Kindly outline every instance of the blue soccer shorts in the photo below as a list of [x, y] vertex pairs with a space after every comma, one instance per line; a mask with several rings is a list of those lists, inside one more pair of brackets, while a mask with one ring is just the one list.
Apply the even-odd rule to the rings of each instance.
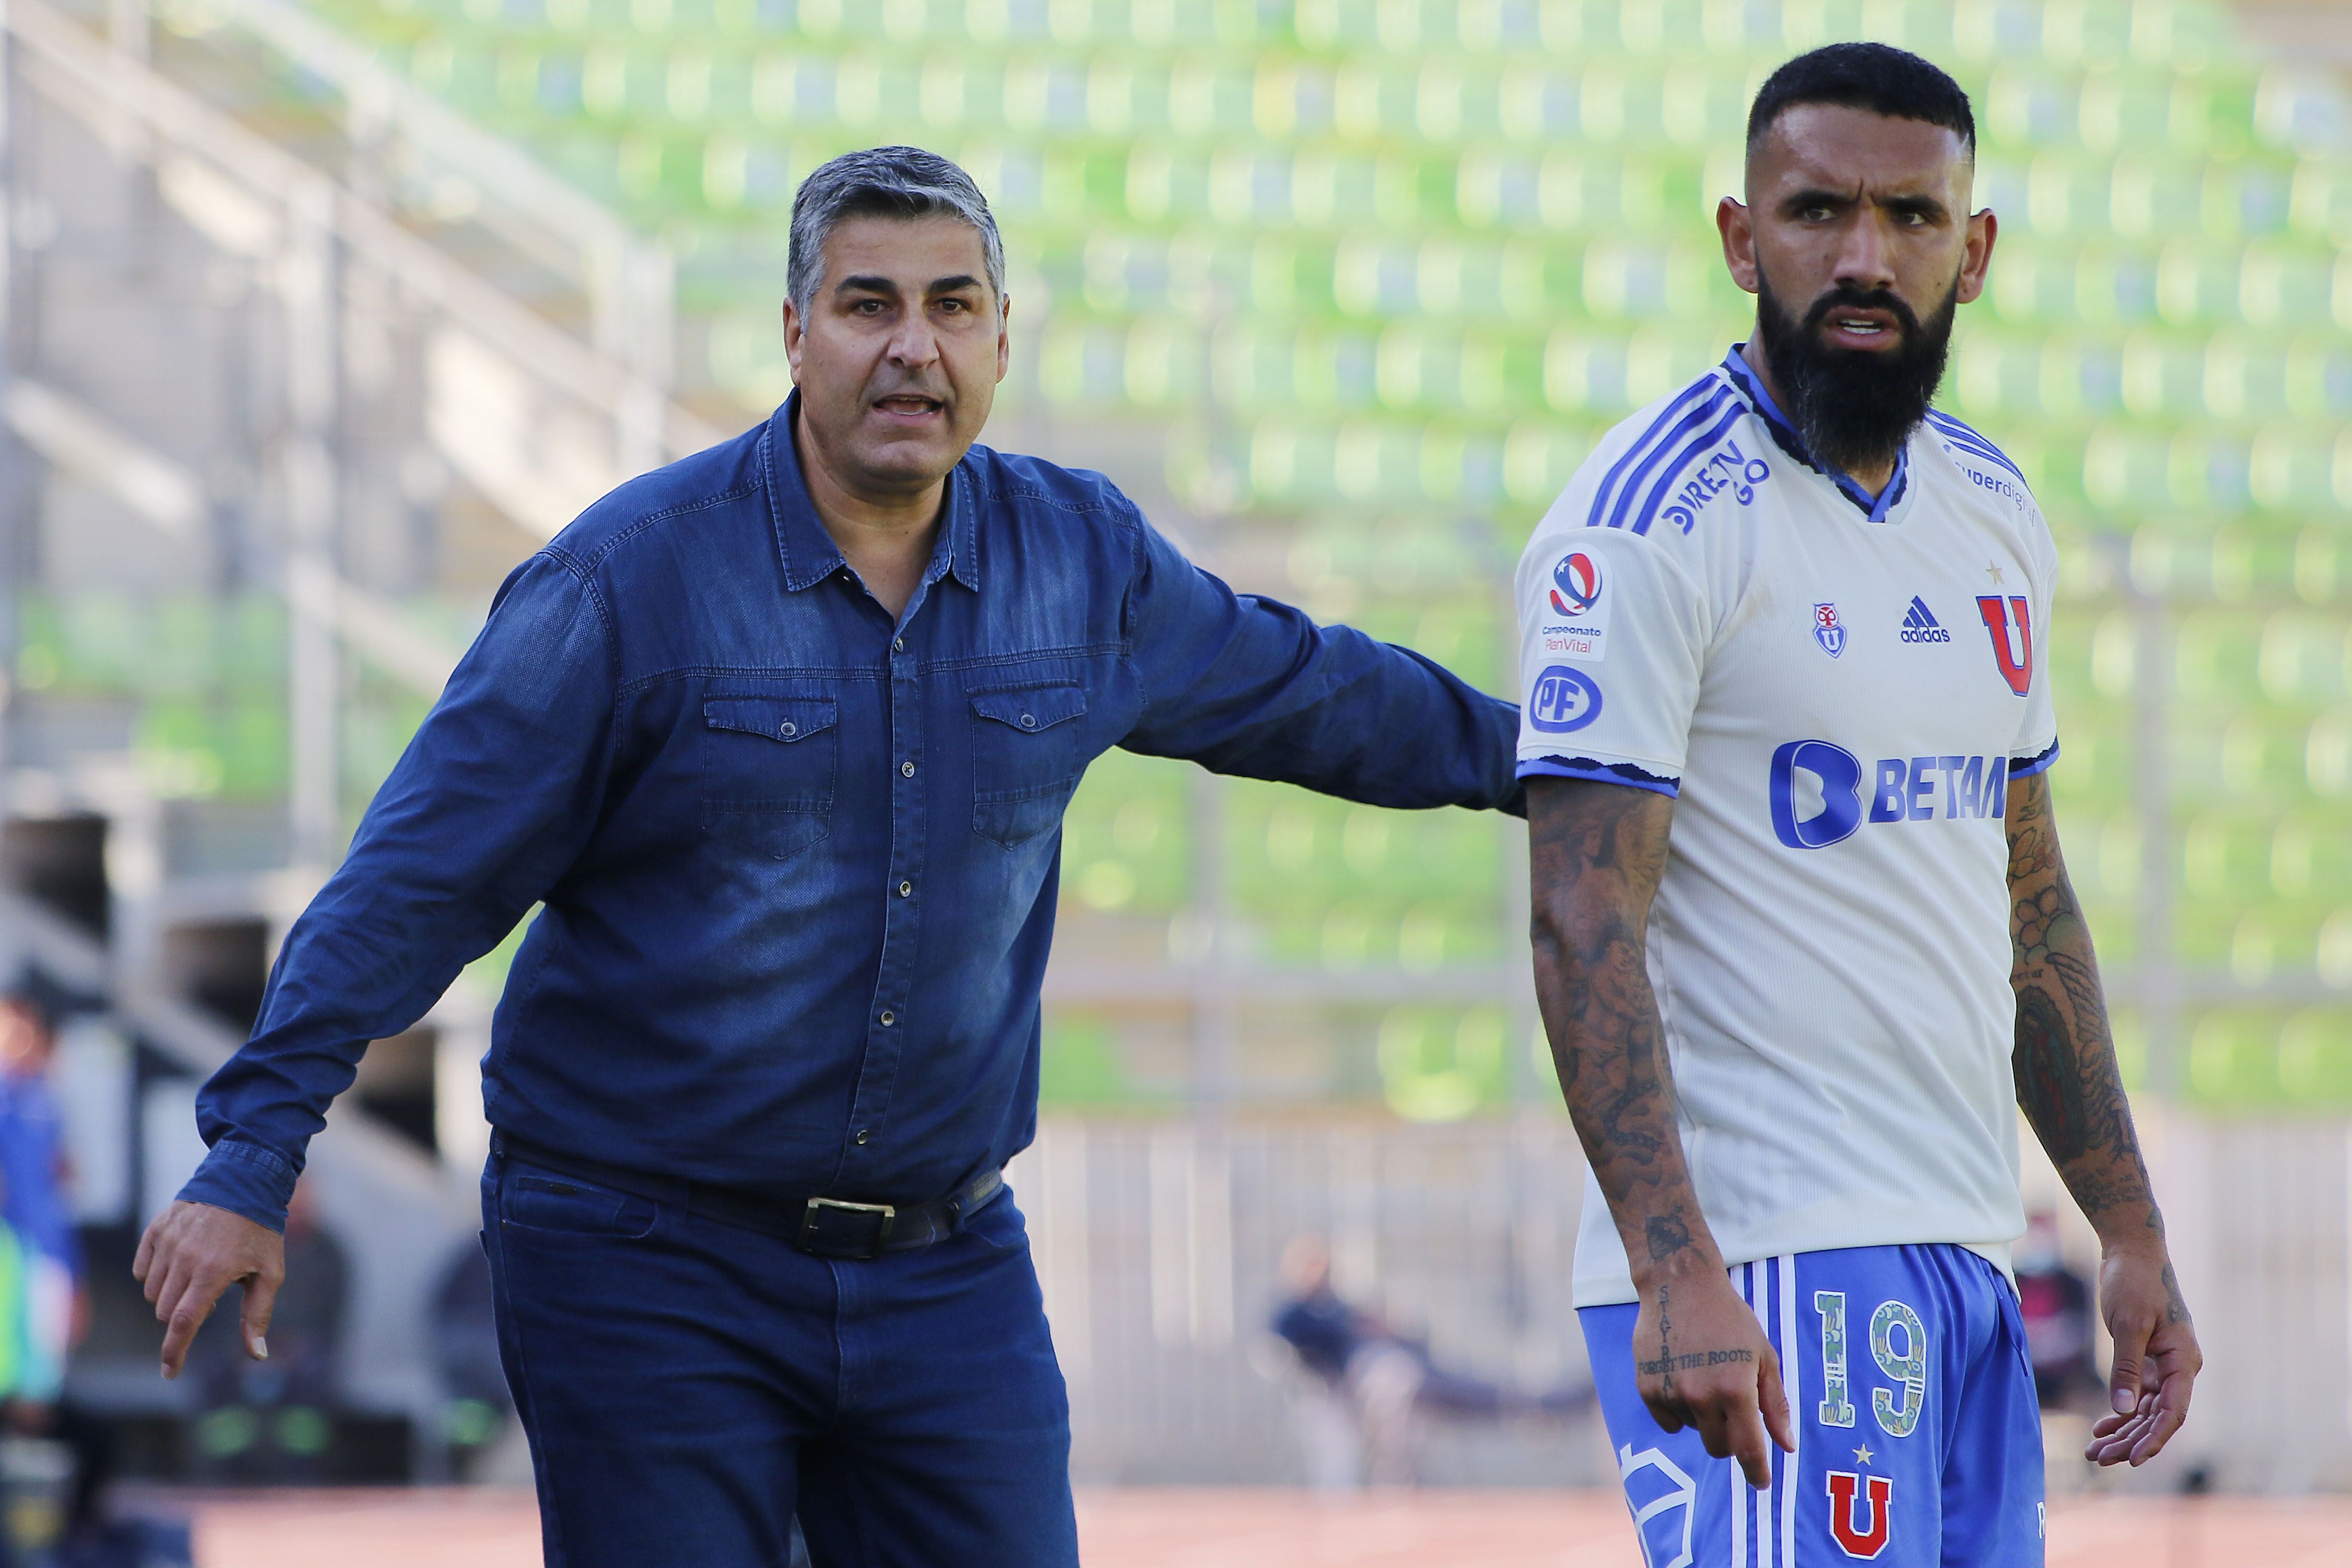
[[2015, 1292], [1995, 1266], [1962, 1247], [1940, 1245], [1852, 1248], [1787, 1256], [1731, 1267], [1731, 1282], [1754, 1309], [1780, 1363], [1798, 1445], [1793, 1455], [1773, 1447], [1771, 1488], [1752, 1489], [1733, 1459], [1709, 1458], [1696, 1426], [1666, 1434], [1639, 1399], [1631, 1351], [1636, 1304], [1585, 1308], [1579, 1312], [1606, 1423], [1648, 1568], [1840, 1568], [1860, 1559], [1888, 1568], [2039, 1568], [2043, 1562], [2044, 1498], [2040, 1420]]

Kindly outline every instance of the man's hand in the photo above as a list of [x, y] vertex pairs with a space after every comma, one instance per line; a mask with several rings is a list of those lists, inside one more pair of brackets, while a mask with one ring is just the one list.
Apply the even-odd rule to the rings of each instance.
[[284, 1277], [284, 1243], [280, 1234], [216, 1206], [175, 1201], [149, 1226], [140, 1243], [132, 1270], [166, 1330], [162, 1350], [162, 1372], [166, 1380], [178, 1376], [194, 1337], [230, 1283], [243, 1283], [242, 1338], [248, 1356], [267, 1360], [266, 1333], [275, 1297]]
[[1697, 1268], [1644, 1289], [1633, 1341], [1638, 1391], [1653, 1416], [1668, 1433], [1696, 1426], [1710, 1456], [1736, 1458], [1752, 1488], [1770, 1485], [1769, 1442], [1794, 1452], [1790, 1410], [1775, 1355], [1752, 1309], [1732, 1289], [1726, 1274]]
[[2095, 1423], [2084, 1457], [2105, 1467], [2127, 1461], [2136, 1468], [2159, 1453], [2185, 1419], [2202, 1358], [2194, 1330], [2161, 1243], [2151, 1248], [2109, 1251], [2102, 1262], [2098, 1303], [2114, 1342], [2110, 1414]]

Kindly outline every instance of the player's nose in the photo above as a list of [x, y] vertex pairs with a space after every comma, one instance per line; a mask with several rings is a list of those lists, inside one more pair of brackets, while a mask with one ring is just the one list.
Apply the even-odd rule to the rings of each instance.
[[1875, 215], [1865, 214], [1861, 220], [1848, 225], [1834, 258], [1833, 284], [1860, 293], [1892, 289], [1895, 284], [1892, 245], [1882, 223], [1874, 220]]

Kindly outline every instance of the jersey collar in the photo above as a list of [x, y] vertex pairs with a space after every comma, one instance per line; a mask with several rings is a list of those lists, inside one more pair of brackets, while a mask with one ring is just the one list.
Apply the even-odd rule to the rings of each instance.
[[1898, 451], [1894, 474], [1883, 492], [1875, 497], [1847, 474], [1815, 458], [1744, 358], [1744, 344], [1734, 344], [1721, 368], [1765, 423], [1775, 442], [1791, 457], [1825, 478], [1872, 522], [1888, 522], [1909, 489], [1908, 441]]

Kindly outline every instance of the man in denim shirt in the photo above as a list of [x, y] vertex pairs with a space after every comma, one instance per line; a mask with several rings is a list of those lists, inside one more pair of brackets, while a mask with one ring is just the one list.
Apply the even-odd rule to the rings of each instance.
[[959, 167], [911, 148], [843, 156], [807, 179], [794, 206], [784, 332], [798, 391], [763, 426], [615, 489], [507, 581], [480, 637], [372, 806], [343, 864], [287, 937], [255, 1035], [199, 1100], [209, 1157], [142, 1242], [138, 1269], [164, 1322], [166, 1374], [227, 1284], [243, 1279], [247, 1351], [261, 1356], [286, 1203], [310, 1137], [369, 1040], [399, 1034], [537, 901], [544, 906], [515, 961], [484, 1071], [495, 1135], [483, 1200], [507, 1372], [531, 1439], [551, 1564], [731, 1568], [782, 1563], [796, 1507], [817, 1563], [1036, 1566], [1075, 1563], [1066, 1408], [1022, 1226], [997, 1173], [1034, 1130], [1041, 984], [1054, 920], [1061, 816], [1088, 761], [1115, 745], [1391, 806], [1517, 809], [1515, 711], [1414, 655], [1230, 590], [1181, 558], [1104, 478], [973, 447], [1007, 362], [1003, 247], [982, 196]]

